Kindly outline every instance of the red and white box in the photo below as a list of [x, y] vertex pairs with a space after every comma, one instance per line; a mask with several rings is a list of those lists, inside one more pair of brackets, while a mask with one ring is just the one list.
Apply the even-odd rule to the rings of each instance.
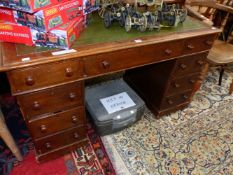
[[46, 47], [53, 48], [69, 49], [71, 46], [80, 35], [84, 28], [84, 25], [83, 18], [79, 18], [71, 21], [66, 24], [61, 26], [54, 29], [49, 32], [40, 32], [36, 30], [32, 29], [29, 28], [25, 26], [21, 26], [14, 23], [4, 22], [0, 22], [0, 41], [10, 42], [17, 43], [25, 44], [31, 46], [33, 45]]
[[82, 0], [70, 0], [70, 1], [53, 6], [37, 12], [33, 14], [23, 12], [4, 8], [0, 8], [0, 20], [6, 20], [12, 22], [14, 22], [21, 25], [30, 27], [31, 28], [40, 31], [49, 31], [76, 18], [81, 18], [83, 15], [82, 4]]
[[80, 34], [84, 29], [84, 27], [83, 18], [77, 18], [79, 19], [75, 19], [69, 22], [68, 23], [54, 29], [49, 32], [39, 32], [34, 30], [32, 34], [32, 38], [34, 45], [39, 46], [43, 46], [53, 48], [69, 49], [75, 41], [80, 35]]
[[13, 15], [13, 10], [5, 8], [1, 8], [0, 6], [0, 21], [11, 22], [11, 23], [15, 23], [14, 14]]
[[56, 5], [60, 3], [63, 3], [70, 0], [0, 0], [0, 6], [9, 8], [17, 10], [26, 12], [33, 13], [40, 10]]
[[4, 22], [0, 22], [0, 41], [10, 42], [17, 43], [21, 43], [32, 46], [34, 44], [32, 40], [31, 29], [25, 26], [20, 26], [16, 24], [12, 23]]

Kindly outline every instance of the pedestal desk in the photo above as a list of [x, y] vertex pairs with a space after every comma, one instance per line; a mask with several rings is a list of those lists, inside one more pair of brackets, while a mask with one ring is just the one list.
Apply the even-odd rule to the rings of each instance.
[[153, 31], [149, 31], [142, 33], [136, 30], [127, 33], [117, 24], [113, 24], [110, 29], [105, 29], [101, 19], [94, 17], [90, 24], [81, 35], [73, 47], [77, 52], [53, 56], [51, 53], [55, 51], [48, 48], [36, 48], [17, 44], [5, 43], [0, 43], [0, 71], [6, 72], [11, 88], [11, 92], [16, 97], [25, 121], [29, 130], [35, 146], [37, 160], [42, 161], [57, 157], [75, 148], [87, 144], [86, 129], [85, 104], [84, 103], [84, 80], [90, 78], [125, 70], [125, 79], [141, 96], [145, 101], [150, 110], [157, 116], [169, 113], [185, 107], [190, 101], [190, 96], [204, 64], [207, 55], [219, 30], [208, 26], [190, 17], [183, 23], [173, 28], [163, 28], [159, 32]]

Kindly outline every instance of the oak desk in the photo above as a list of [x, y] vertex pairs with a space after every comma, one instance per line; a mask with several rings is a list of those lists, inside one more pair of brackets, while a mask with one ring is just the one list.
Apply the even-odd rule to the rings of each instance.
[[[35, 147], [38, 161], [48, 160], [54, 158], [67, 152], [76, 147], [84, 145], [87, 141], [86, 134], [86, 123], [84, 97], [84, 80], [90, 78], [124, 70], [125, 72], [125, 79], [142, 97], [150, 109], [158, 116], [180, 109], [187, 105], [190, 101], [190, 95], [194, 85], [199, 76], [208, 53], [219, 30], [211, 28], [200, 22], [188, 17], [186, 21], [175, 28], [163, 28], [160, 32], [150, 31], [143, 33], [133, 30], [128, 34], [116, 24], [108, 30], [104, 28], [101, 20], [95, 17], [91, 24], [82, 34], [73, 47], [77, 52], [68, 54], [53, 56], [48, 48], [37, 48], [7, 43], [0, 43], [0, 71], [6, 71], [11, 88], [11, 91], [16, 97], [25, 121], [32, 137]], [[31, 58], [27, 61], [22, 61], [23, 58]], [[138, 42], [134, 41], [139, 38]]]

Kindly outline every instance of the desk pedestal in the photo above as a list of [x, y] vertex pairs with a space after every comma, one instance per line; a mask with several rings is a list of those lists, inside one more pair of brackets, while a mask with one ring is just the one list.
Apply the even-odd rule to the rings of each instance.
[[195, 87], [196, 82], [199, 80], [202, 68], [205, 64], [206, 52], [194, 54], [183, 57], [178, 58], [168, 61], [131, 70], [127, 71], [124, 78], [132, 87], [136, 92], [138, 92], [145, 101], [147, 105], [157, 118], [163, 115], [165, 115], [183, 108], [189, 104], [192, 93]]

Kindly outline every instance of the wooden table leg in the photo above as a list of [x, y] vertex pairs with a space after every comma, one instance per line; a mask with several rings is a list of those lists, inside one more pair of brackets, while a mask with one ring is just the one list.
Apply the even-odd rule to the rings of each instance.
[[229, 94], [231, 95], [233, 91], [233, 78], [232, 81], [230, 85]]
[[15, 143], [15, 142], [8, 129], [5, 123], [4, 117], [0, 108], [0, 137], [2, 137], [2, 138], [6, 144], [10, 149], [17, 159], [17, 160], [22, 161], [23, 159], [23, 158], [16, 144]]

